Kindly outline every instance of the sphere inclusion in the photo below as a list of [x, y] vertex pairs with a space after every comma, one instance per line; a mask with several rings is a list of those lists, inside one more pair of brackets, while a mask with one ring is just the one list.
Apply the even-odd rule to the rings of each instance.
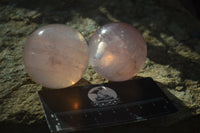
[[147, 56], [147, 50], [145, 42], [142, 36], [139, 32], [139, 31], [130, 25], [125, 23], [111, 23], [103, 26], [94, 33], [89, 42], [89, 59], [90, 63], [97, 73], [98, 73], [103, 77], [109, 80], [114, 81], [122, 81], [127, 80], [136, 75], [140, 70], [142, 68]]
[[33, 80], [38, 83], [48, 88], [64, 88], [72, 85], [76, 83], [81, 78], [83, 73], [86, 69], [88, 64], [88, 60], [89, 56], [88, 47], [86, 42], [80, 33], [73, 29], [67, 26], [59, 24], [51, 24], [53, 25], [48, 25], [40, 28], [30, 35], [25, 44], [24, 51], [24, 60], [25, 68], [28, 73]]

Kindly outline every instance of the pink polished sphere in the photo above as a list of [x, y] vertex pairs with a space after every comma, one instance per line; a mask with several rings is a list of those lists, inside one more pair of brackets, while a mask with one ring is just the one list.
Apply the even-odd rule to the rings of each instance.
[[70, 86], [76, 83], [81, 78], [83, 73], [86, 69], [88, 65], [89, 54], [88, 49], [87, 43], [79, 32], [67, 26], [60, 24], [53, 24], [51, 25], [45, 26], [38, 29], [33, 33], [31, 35], [28, 39], [25, 44], [24, 51], [24, 60], [25, 68], [28, 73], [34, 81], [46, 87], [51, 88], [62, 88]]
[[130, 25], [125, 23], [111, 23], [101, 27], [101, 28], [96, 31], [89, 42], [89, 52], [90, 50], [89, 59], [90, 63], [93, 67], [97, 73], [98, 73], [103, 77], [109, 80], [114, 81], [122, 81], [127, 80], [136, 75], [140, 70], [142, 68], [147, 56], [147, 50], [145, 42], [140, 32]]

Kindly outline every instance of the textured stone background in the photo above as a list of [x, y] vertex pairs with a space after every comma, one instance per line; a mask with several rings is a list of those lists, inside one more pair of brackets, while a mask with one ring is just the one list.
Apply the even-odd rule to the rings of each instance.
[[[200, 21], [196, 12], [191, 4], [186, 0], [180, 2], [177, 0], [168, 0], [163, 2], [162, 0], [128, 0], [124, 1], [116, 0], [87, 0], [83, 1], [79, 0], [43, 0], [39, 1], [29, 0], [1, 0], [0, 5], [0, 128], [5, 132], [48, 132], [45, 121], [42, 109], [36, 92], [43, 88], [32, 81], [24, 70], [22, 55], [23, 51], [23, 46], [26, 39], [35, 29], [44, 25], [55, 23], [61, 23], [71, 26], [79, 31], [88, 40], [97, 28], [109, 22], [125, 22], [130, 24], [137, 28], [143, 35], [147, 44], [148, 50], [148, 57], [143, 68], [138, 75], [141, 77], [152, 77], [158, 84], [178, 108], [179, 112], [173, 115], [159, 119], [133, 125], [135, 131], [151, 131], [158, 132], [164, 129], [164, 131], [171, 131], [169, 127], [174, 131], [189, 132], [192, 130], [196, 132], [200, 130], [194, 123], [199, 121], [200, 107]], [[106, 82], [108, 81], [102, 78], [89, 66], [83, 77], [77, 85], [84, 85]], [[117, 127], [115, 132], [122, 130], [133, 131], [131, 125], [123, 127]], [[109, 128], [107, 129], [99, 129], [98, 132], [110, 132], [116, 129]]]

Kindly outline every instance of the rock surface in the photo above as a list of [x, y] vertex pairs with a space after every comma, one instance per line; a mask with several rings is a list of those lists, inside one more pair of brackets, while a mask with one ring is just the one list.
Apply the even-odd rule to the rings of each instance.
[[[21, 0], [18, 2], [15, 0], [3, 0], [0, 4], [0, 92], [0, 123], [18, 123], [32, 125], [40, 123], [45, 123], [43, 111], [38, 98], [37, 93], [42, 87], [33, 82], [24, 70], [23, 59], [22, 59], [24, 44], [28, 36], [37, 28], [47, 24], [60, 23], [71, 26], [79, 31], [88, 41], [97, 28], [109, 22], [125, 22], [130, 24], [137, 28], [142, 34], [146, 41], [148, 54], [147, 59], [143, 68], [138, 75], [142, 77], [152, 77], [160, 86], [167, 95], [179, 109], [179, 112], [174, 115], [154, 121], [146, 126], [153, 125], [169, 125], [192, 116], [200, 114], [200, 26], [200, 21], [181, 5], [179, 1], [169, 0], [164, 2], [161, 0], [130, 0], [122, 1], [118, 0], [104, 1], [94, 1], [88, 0], [83, 2], [74, 0], [56, 2], [51, 0], [49, 4], [45, 4], [46, 0], [39, 2]], [[83, 77], [77, 85], [83, 85], [109, 82], [101, 77], [89, 66]]]

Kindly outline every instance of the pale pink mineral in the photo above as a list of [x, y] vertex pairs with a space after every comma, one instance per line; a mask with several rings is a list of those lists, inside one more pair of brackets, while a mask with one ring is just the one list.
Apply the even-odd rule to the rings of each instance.
[[98, 73], [103, 77], [109, 80], [114, 81], [122, 81], [127, 80], [136, 75], [140, 70], [142, 68], [147, 56], [147, 50], [145, 42], [140, 32], [130, 25], [125, 23], [111, 23], [101, 27], [100, 29], [96, 31], [89, 42], [89, 50], [90, 52], [89, 57], [90, 63], [93, 67], [97, 73]]
[[62, 88], [70, 86], [76, 83], [82, 76], [88, 65], [88, 47], [86, 42], [80, 33], [74, 29], [64, 25], [58, 24], [53, 24], [40, 28], [33, 33], [31, 35], [27, 40], [25, 44], [24, 51], [24, 60], [25, 68], [28, 73], [33, 80], [38, 83], [46, 87], [51, 88]]

